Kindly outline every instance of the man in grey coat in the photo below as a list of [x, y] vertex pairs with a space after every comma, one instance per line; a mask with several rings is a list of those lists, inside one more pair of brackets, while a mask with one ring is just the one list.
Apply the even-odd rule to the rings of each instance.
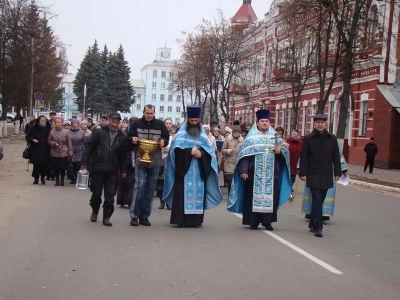
[[337, 138], [332, 134], [327, 131], [327, 119], [325, 115], [321, 114], [314, 115], [314, 130], [308, 135], [304, 136], [300, 160], [300, 167], [299, 176], [301, 180], [306, 182], [306, 186], [311, 189], [312, 199], [312, 206], [310, 223], [309, 224], [310, 232], [313, 232], [316, 237], [323, 237], [322, 212], [323, 205], [328, 189], [333, 187], [332, 174], [333, 173], [337, 182], [341, 175], [341, 169], [339, 148]]

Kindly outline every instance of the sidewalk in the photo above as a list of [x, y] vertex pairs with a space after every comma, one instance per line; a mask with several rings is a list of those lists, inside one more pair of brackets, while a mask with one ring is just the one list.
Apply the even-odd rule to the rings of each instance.
[[367, 170], [364, 174], [363, 170], [363, 166], [351, 165], [349, 165], [349, 172], [350, 178], [354, 177], [358, 177], [367, 178], [372, 180], [376, 180], [390, 182], [396, 183], [400, 184], [400, 170], [394, 170], [380, 169], [374, 168], [374, 170], [373, 174], [369, 174]]

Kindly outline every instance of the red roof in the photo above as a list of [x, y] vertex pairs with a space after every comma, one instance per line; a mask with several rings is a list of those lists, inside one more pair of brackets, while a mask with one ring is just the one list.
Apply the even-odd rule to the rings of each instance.
[[254, 21], [258, 19], [250, 3], [243, 3], [243, 4], [232, 19], [232, 21], [243, 20], [254, 20]]

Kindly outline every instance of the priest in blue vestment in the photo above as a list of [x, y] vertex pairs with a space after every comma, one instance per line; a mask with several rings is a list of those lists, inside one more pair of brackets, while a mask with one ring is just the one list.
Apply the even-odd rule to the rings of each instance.
[[241, 146], [238, 156], [233, 178], [232, 186], [228, 201], [228, 211], [243, 214], [242, 225], [250, 225], [251, 229], [257, 229], [260, 223], [270, 232], [274, 229], [270, 223], [277, 222], [277, 213], [278, 207], [287, 203], [291, 194], [292, 190], [290, 178], [290, 167], [289, 152], [287, 146], [283, 139], [278, 136], [276, 132], [269, 123], [270, 115], [270, 110], [260, 110], [256, 112], [256, 124], [251, 128]]
[[200, 125], [201, 106], [187, 106], [187, 121], [183, 123], [176, 135], [170, 146], [169, 155], [166, 172], [163, 193], [163, 201], [172, 207], [170, 223], [175, 224], [181, 227], [198, 227], [202, 225], [204, 218], [204, 210], [213, 208], [222, 202], [222, 194], [218, 182], [218, 167], [215, 152], [206, 133]]

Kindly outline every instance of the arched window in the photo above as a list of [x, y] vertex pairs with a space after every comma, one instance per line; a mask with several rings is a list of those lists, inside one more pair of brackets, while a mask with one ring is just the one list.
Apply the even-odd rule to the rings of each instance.
[[371, 9], [369, 16], [370, 16], [368, 20], [368, 36], [370, 43], [372, 43], [376, 42], [376, 36], [378, 28], [379, 22], [378, 24], [379, 20], [378, 8], [375, 4]]

